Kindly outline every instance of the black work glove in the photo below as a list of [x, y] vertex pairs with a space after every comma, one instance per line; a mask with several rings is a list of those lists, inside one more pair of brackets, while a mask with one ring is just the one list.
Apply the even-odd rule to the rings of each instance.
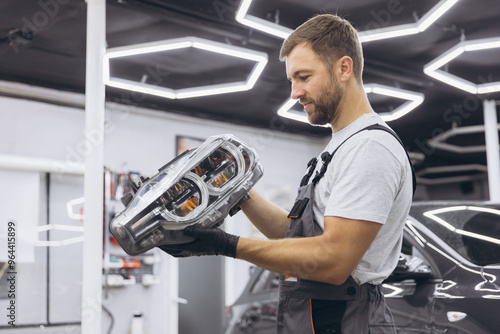
[[236, 256], [236, 249], [239, 238], [239, 236], [231, 235], [216, 227], [211, 227], [207, 228], [196, 224], [185, 228], [183, 232], [187, 235], [197, 239], [189, 243], [174, 245], [162, 245], [158, 247], [170, 255], [177, 257], [202, 256], [205, 255], [222, 255], [235, 258]]

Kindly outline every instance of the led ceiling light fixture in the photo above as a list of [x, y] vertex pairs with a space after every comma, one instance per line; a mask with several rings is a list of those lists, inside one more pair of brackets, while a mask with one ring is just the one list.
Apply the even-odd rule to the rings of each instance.
[[242, 24], [250, 27], [254, 29], [259, 30], [272, 35], [285, 39], [290, 35], [293, 30], [272, 22], [247, 14], [248, 11], [253, 0], [242, 0], [238, 9], [235, 17], [236, 21]]
[[480, 84], [476, 84], [440, 69], [442, 67], [456, 58], [465, 52], [484, 50], [496, 48], [500, 48], [500, 37], [493, 37], [495, 38], [478, 39], [480, 40], [463, 41], [458, 44], [447, 51], [424, 66], [424, 73], [438, 80], [472, 94], [482, 94], [500, 91], [500, 81]]
[[[287, 118], [295, 120], [301, 122], [310, 124], [308, 120], [308, 118], [305, 112], [303, 111], [292, 109], [298, 101], [299, 100], [289, 98], [289, 99], [280, 106], [277, 112], [278, 115]], [[331, 127], [329, 126], [331, 125], [327, 124], [326, 125], [322, 125], [322, 127]]]
[[[488, 170], [487, 166], [479, 164], [464, 164], [462, 165], [455, 165], [443, 166], [427, 167], [418, 171], [416, 174], [418, 183], [428, 185], [433, 185], [451, 183], [455, 183], [471, 181], [479, 179], [483, 177]], [[459, 172], [463, 174], [465, 172], [480, 172], [475, 174], [469, 174], [453, 176], [439, 177], [428, 177], [428, 175], [436, 174], [449, 173], [459, 173]]]
[[[401, 99], [409, 101], [403, 104], [391, 112], [383, 113], [379, 114], [385, 122], [395, 120], [405, 115], [414, 109], [424, 101], [424, 94], [379, 84], [372, 83], [370, 84], [365, 84], [364, 87], [366, 93], [378, 94]], [[298, 100], [294, 100], [290, 98], [284, 103], [280, 107], [277, 112], [280, 116], [306, 123], [309, 123], [305, 112], [292, 109]], [[329, 127], [329, 124], [324, 126]]]
[[[268, 60], [267, 53], [247, 49], [195, 37], [185, 37], [179, 38], [152, 42], [107, 49], [104, 61], [104, 81], [106, 85], [117, 88], [130, 90], [147, 94], [159, 96], [171, 99], [178, 99], [212, 95], [236, 92], [249, 90], [253, 87], [266, 65]], [[110, 74], [110, 69], [109, 65], [110, 59], [165, 51], [182, 49], [184, 48], [194, 48], [256, 62], [252, 70], [245, 81], [209, 85], [179, 89], [172, 89], [164, 87], [152, 85], [131, 80], [113, 77]]]
[[[364, 31], [358, 33], [359, 38], [362, 43], [365, 42], [402, 36], [420, 33], [427, 29], [433, 23], [449, 10], [453, 6], [460, 0], [441, 0], [430, 10], [417, 21], [412, 23]], [[286, 39], [294, 30], [284, 27], [278, 24], [247, 14], [253, 0], [242, 0], [236, 14], [236, 19], [239, 23], [281, 38]]]
[[410, 91], [398, 88], [372, 83], [370, 84], [365, 84], [364, 87], [366, 94], [370, 93], [377, 94], [406, 100], [409, 101], [402, 104], [402, 105], [392, 111], [393, 112], [379, 113], [379, 114], [384, 121], [392, 121], [397, 119], [405, 115], [414, 109], [424, 101], [424, 94]]
[[[485, 125], [474, 125], [470, 126], [453, 127], [450, 129], [443, 132], [428, 140], [427, 143], [430, 147], [436, 148], [450, 152], [461, 154], [476, 153], [486, 152], [486, 145], [474, 145], [460, 146], [447, 142], [448, 139], [457, 136], [466, 135], [485, 132]], [[498, 130], [500, 130], [500, 124], [497, 125]], [[487, 171], [487, 168], [484, 170]]]

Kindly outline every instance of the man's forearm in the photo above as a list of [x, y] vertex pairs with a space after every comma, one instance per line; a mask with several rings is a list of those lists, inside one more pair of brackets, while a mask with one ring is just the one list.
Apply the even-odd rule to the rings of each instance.
[[342, 264], [335, 260], [334, 250], [322, 236], [317, 237], [299, 238], [293, 238], [277, 240], [259, 240], [244, 238], [240, 238], [237, 247], [236, 254], [236, 258], [245, 260], [271, 271], [289, 276], [334, 284], [342, 284], [347, 278], [350, 273], [350, 269], [346, 271], [342, 266]]
[[287, 217], [287, 212], [276, 205], [266, 200], [255, 191], [251, 189], [250, 194], [251, 199], [245, 203], [241, 205], [241, 209], [255, 226], [267, 237], [271, 239], [283, 238], [284, 237], [290, 221]]
[[236, 247], [236, 258], [242, 259], [267, 269], [278, 273], [301, 278], [333, 284], [342, 284], [353, 271], [376, 237], [382, 225], [371, 221], [355, 220], [330, 216], [325, 218], [325, 228], [323, 234], [314, 237], [290, 238], [275, 240], [259, 240], [240, 238]]

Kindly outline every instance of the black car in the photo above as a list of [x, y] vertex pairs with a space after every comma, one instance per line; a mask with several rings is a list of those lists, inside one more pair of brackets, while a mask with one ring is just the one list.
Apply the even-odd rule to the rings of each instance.
[[[392, 311], [399, 333], [500, 334], [500, 205], [481, 203], [432, 202], [432, 203], [414, 203], [404, 229], [404, 239], [399, 263], [393, 273], [382, 284], [387, 303]], [[275, 333], [278, 293], [278, 276], [274, 273], [258, 268], [253, 268], [250, 279], [245, 289], [228, 313], [226, 334], [252, 333], [257, 334]]]

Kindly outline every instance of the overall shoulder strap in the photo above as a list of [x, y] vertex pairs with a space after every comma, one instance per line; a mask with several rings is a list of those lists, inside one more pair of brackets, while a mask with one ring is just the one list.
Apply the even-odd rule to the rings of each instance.
[[388, 132], [396, 138], [403, 148], [405, 152], [409, 162], [411, 168], [412, 178], [413, 192], [413, 196], [414, 196], [416, 189], [417, 185], [416, 180], [415, 170], [408, 153], [403, 143], [397, 134], [391, 129], [387, 127], [377, 123], [364, 128], [366, 130], [380, 130]]
[[341, 143], [337, 147], [332, 153], [324, 152], [321, 156], [323, 164], [319, 172], [318, 171], [312, 181], [314, 185], [323, 177], [328, 167], [328, 165], [332, 159], [334, 155], [343, 144], [352, 137], [357, 134], [363, 131], [368, 130], [381, 130], [387, 132], [396, 138], [403, 148], [407, 156], [411, 169], [412, 174], [413, 194], [414, 196], [416, 189], [416, 179], [414, 167], [408, 154], [401, 140], [393, 130], [387, 127], [380, 124], [372, 124], [352, 134]]

